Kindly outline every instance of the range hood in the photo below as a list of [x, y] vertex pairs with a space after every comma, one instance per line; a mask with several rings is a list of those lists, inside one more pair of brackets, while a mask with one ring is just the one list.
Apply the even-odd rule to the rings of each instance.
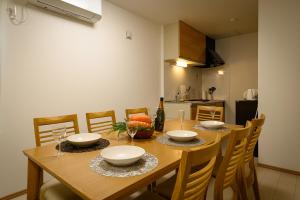
[[191, 26], [182, 21], [180, 21], [173, 24], [165, 25], [164, 28], [164, 61], [172, 66], [185, 67], [192, 66], [204, 68], [214, 67], [222, 65], [226, 62], [215, 52], [215, 40], [207, 36]]
[[225, 64], [224, 60], [223, 60], [215, 50], [215, 40], [207, 36], [206, 37], [206, 64], [204, 65], [199, 66], [199, 67], [206, 68], [215, 67], [220, 66]]

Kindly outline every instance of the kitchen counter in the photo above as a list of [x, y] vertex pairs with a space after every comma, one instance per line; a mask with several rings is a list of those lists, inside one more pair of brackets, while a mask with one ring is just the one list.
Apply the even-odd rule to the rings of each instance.
[[189, 104], [187, 103], [192, 104], [203, 104], [201, 105], [208, 104], [221, 103], [225, 103], [225, 100], [210, 100], [206, 101], [200, 100], [193, 100], [179, 101], [172, 100], [168, 101], [165, 101], [165, 103], [176, 103]]
[[225, 110], [225, 100], [211, 100], [207, 101], [199, 100], [192, 100], [180, 101], [176, 102], [175, 100], [170, 100], [172, 101], [165, 101], [165, 107], [166, 117], [170, 119], [173, 119], [178, 118], [178, 110], [184, 110], [185, 112], [185, 119], [190, 119], [194, 120], [196, 116], [197, 108], [198, 105], [211, 106], [223, 107]]

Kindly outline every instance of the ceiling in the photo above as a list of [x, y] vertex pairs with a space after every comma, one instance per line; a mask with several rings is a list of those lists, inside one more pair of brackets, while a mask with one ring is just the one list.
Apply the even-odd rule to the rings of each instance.
[[257, 31], [258, 27], [258, 0], [107, 0], [114, 4], [123, 8], [160, 24], [168, 24], [177, 22], [179, 20], [186, 22], [200, 31], [216, 39], [218, 39]]

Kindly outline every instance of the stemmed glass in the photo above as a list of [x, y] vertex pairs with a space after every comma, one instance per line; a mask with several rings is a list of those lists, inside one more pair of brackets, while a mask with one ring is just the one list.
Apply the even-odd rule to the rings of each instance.
[[183, 125], [184, 117], [185, 113], [184, 110], [179, 110], [178, 112], [180, 123], [181, 130], [183, 130]]
[[57, 156], [61, 156], [63, 154], [61, 150], [61, 143], [67, 135], [66, 130], [66, 126], [63, 124], [56, 124], [51, 126], [52, 131], [52, 135], [56, 143], [58, 143], [58, 147]]
[[135, 125], [134, 127], [133, 124], [130, 124], [133, 122], [127, 121], [126, 122], [127, 133], [130, 135], [131, 138], [131, 142], [133, 142], [133, 139], [137, 132], [137, 128], [138, 129]]

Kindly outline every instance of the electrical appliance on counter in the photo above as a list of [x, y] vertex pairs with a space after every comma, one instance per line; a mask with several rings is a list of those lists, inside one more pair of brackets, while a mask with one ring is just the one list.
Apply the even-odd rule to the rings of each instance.
[[256, 89], [247, 89], [243, 94], [243, 99], [246, 100], [257, 100], [258, 96], [258, 90]]

